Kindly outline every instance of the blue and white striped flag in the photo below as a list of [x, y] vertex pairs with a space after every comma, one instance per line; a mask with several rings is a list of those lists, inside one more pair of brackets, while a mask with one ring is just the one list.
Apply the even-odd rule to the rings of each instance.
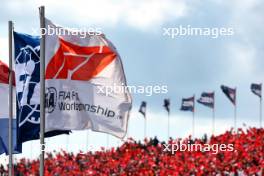
[[214, 108], [214, 92], [209, 92], [211, 93], [205, 92], [204, 91], [201, 95], [201, 96], [197, 101], [197, 102], [206, 106], [210, 108]]
[[194, 105], [195, 101], [194, 98], [195, 100], [194, 95], [193, 97], [187, 98], [183, 98], [182, 101], [181, 109], [179, 110], [186, 111], [190, 111], [194, 112]]

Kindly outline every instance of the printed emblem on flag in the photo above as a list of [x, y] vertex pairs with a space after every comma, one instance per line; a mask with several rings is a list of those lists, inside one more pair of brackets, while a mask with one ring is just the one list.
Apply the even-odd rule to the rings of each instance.
[[100, 46], [89, 47], [83, 46], [79, 46], [66, 41], [62, 39], [59, 39], [60, 43], [60, 47], [57, 52], [54, 56], [50, 61], [46, 69], [46, 79], [60, 79], [79, 80], [88, 81], [102, 71], [106, 67], [115, 59], [116, 55], [109, 47], [105, 46], [100, 47]]
[[[15, 56], [15, 71], [16, 83], [17, 105], [17, 109], [16, 113], [18, 126], [17, 133], [19, 143], [22, 143], [26, 141], [37, 139], [39, 138], [40, 124], [40, 39], [37, 35], [36, 37], [25, 34], [22, 34], [14, 32]], [[70, 131], [59, 131], [54, 129], [45, 134], [45, 137], [49, 137], [54, 136], [60, 134], [68, 134]]]
[[[45, 59], [46, 63], [45, 81], [46, 85], [46, 132], [54, 129], [69, 130], [76, 130], [91, 129], [95, 131], [108, 133], [121, 138], [125, 136], [129, 114], [132, 104], [131, 95], [126, 92], [113, 92], [110, 96], [106, 93], [98, 92], [99, 88], [111, 87], [115, 85], [125, 87], [126, 81], [121, 59], [116, 49], [110, 41], [103, 35], [91, 35], [81, 38], [77, 35], [72, 35], [69, 31], [69, 35], [46, 35]], [[55, 30], [62, 27], [56, 26], [46, 18], [46, 26]]]
[[26, 122], [34, 123], [35, 124], [39, 124], [40, 122], [40, 105], [38, 100], [37, 99], [39, 96], [39, 91], [35, 91], [40, 85], [39, 86], [40, 82], [39, 76], [35, 76], [40, 74], [39, 73], [40, 65], [39, 59], [40, 51], [40, 47], [39, 45], [34, 47], [27, 45], [27, 46], [20, 48], [20, 52], [19, 53], [15, 59], [16, 74], [17, 84], [17, 91], [18, 105], [20, 110], [22, 111], [20, 116], [19, 117], [19, 126], [21, 126]]

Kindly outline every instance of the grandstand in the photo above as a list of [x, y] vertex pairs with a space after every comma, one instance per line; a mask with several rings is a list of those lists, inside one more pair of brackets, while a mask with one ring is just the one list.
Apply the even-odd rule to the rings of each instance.
[[[166, 142], [160, 141], [156, 138], [150, 138], [143, 141], [136, 141], [131, 138], [126, 141], [120, 146], [116, 148], [106, 149], [99, 151], [75, 154], [64, 151], [47, 153], [45, 163], [45, 175], [49, 176], [58, 175], [143, 175], [230, 175], [264, 175], [264, 128], [249, 128], [246, 130], [238, 129], [236, 133], [232, 129], [222, 134], [215, 136], [199, 138], [192, 140], [191, 136], [184, 139], [176, 138]], [[174, 153], [164, 151], [166, 144], [177, 144], [181, 139], [184, 143], [199, 144], [203, 146], [207, 144], [211, 145], [218, 144], [233, 144], [234, 151], [219, 151], [216, 153], [212, 151], [177, 151]], [[39, 171], [39, 160], [30, 160], [25, 158], [18, 161], [14, 168], [17, 175], [38, 175]], [[1, 165], [0, 172], [2, 175], [7, 174], [7, 170]]]

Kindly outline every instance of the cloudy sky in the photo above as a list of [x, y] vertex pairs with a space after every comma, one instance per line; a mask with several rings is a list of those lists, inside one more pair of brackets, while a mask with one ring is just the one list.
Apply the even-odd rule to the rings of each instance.
[[[50, 0], [42, 1], [26, 0], [22, 2], [18, 0], [2, 0], [0, 8], [0, 59], [7, 63], [8, 54], [7, 29], [7, 21], [13, 19], [16, 31], [31, 34], [39, 27], [38, 6], [46, 5], [46, 17], [61, 26], [79, 28], [100, 27], [107, 37], [112, 41], [119, 51], [123, 61], [127, 78], [129, 85], [164, 85], [168, 86], [168, 93], [150, 96], [133, 94], [133, 106], [129, 126], [129, 135], [137, 139], [143, 139], [144, 120], [141, 115], [137, 112], [141, 101], [145, 100], [148, 104], [147, 115], [147, 130], [148, 136], [156, 135], [163, 140], [167, 138], [167, 116], [162, 106], [164, 98], [171, 98], [171, 132], [174, 137], [185, 137], [191, 133], [191, 113], [179, 111], [181, 98], [191, 96], [195, 94], [197, 98], [202, 91], [216, 91], [216, 112], [217, 134], [229, 129], [233, 124], [233, 106], [221, 92], [220, 85], [225, 84], [238, 89], [237, 106], [238, 127], [245, 123], [249, 126], [258, 126], [258, 111], [259, 103], [258, 98], [251, 93], [249, 88], [252, 82], [263, 83], [264, 68], [264, 43], [263, 23], [264, 11], [264, 2], [260, 0], [249, 0], [244, 2], [237, 0], [228, 1], [214, 0], [131, 0], [99, 0], [93, 1], [87, 0], [65, 1], [54, 1]], [[93, 147], [106, 145], [107, 137], [103, 134], [88, 132], [75, 132], [69, 137], [62, 136], [48, 139], [48, 149], [52, 150], [61, 146], [71, 151], [85, 150], [86, 143]], [[163, 34], [165, 28], [175, 28], [189, 25], [197, 28], [232, 28], [235, 33], [231, 36], [222, 36], [215, 38], [208, 36], [178, 36], [173, 39]], [[211, 110], [198, 104], [195, 116], [196, 136], [211, 132]], [[38, 156], [38, 141], [25, 143], [22, 156]], [[109, 137], [109, 145], [119, 145], [121, 142], [113, 137]], [[28, 152], [33, 146], [34, 152]]]

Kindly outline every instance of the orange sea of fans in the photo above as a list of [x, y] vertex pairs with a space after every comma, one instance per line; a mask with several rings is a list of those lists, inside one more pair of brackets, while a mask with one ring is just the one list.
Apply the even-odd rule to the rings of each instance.
[[[151, 139], [146, 139], [143, 143], [132, 140], [127, 140], [124, 144], [119, 147], [108, 150], [103, 149], [102, 151], [74, 154], [63, 151], [58, 153], [48, 153], [45, 162], [45, 176], [73, 175], [77, 176], [90, 175], [101, 175], [105, 176], [112, 175], [161, 175], [228, 175], [264, 175], [264, 129], [250, 128], [245, 131], [239, 128], [236, 133], [231, 130], [217, 136], [213, 136], [208, 139], [204, 137], [200, 139], [191, 140], [190, 138], [186, 139], [198, 144], [233, 144], [235, 151], [219, 151], [216, 155], [209, 151], [186, 151], [184, 152], [178, 151], [173, 154], [169, 152], [164, 152], [164, 142], [159, 141], [157, 138]], [[22, 159], [16, 164], [14, 169], [17, 175], [38, 175], [39, 165], [39, 160], [32, 160]], [[1, 165], [0, 174], [4, 174], [8, 172]], [[170, 142], [179, 140], [180, 139], [171, 140]]]

